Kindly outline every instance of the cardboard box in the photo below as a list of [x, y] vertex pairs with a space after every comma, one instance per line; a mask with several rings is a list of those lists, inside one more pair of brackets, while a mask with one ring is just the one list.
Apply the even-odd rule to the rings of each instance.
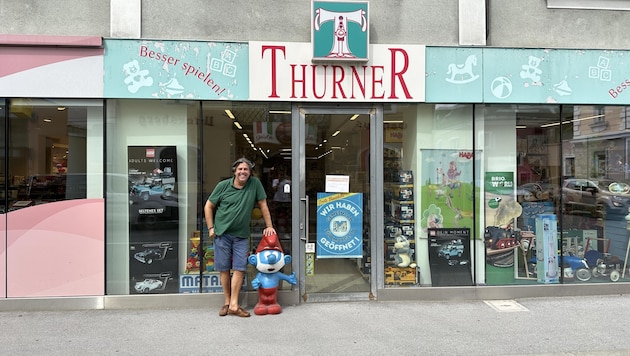
[[393, 190], [393, 198], [394, 200], [403, 201], [413, 201], [414, 199], [414, 188], [413, 184], [402, 184], [398, 185], [394, 185]]
[[387, 267], [385, 271], [385, 285], [417, 285], [416, 274], [416, 267]]
[[397, 174], [397, 180], [399, 183], [412, 184], [413, 184], [413, 172], [409, 170], [404, 170], [402, 171], [398, 171]]

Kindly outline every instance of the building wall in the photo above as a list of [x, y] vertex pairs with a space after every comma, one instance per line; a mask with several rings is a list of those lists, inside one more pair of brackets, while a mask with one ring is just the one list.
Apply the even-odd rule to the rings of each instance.
[[588, 10], [564, 9], [547, 9], [545, 1], [501, 0], [489, 0], [488, 11], [488, 46], [507, 47], [569, 48], [616, 49], [630, 48], [630, 39], [625, 34], [623, 24], [630, 22], [630, 11]]
[[[3, 34], [82, 35], [109, 37], [136, 37], [156, 39], [248, 41], [252, 40], [306, 42], [310, 41], [309, 19], [311, 2], [306, 0], [229, 1], [205, 0], [187, 0], [183, 1], [155, 0], [148, 1], [134, 0], [121, 1], [85, 0], [79, 1], [57, 0], [2, 0], [0, 4], [0, 21]], [[471, 43], [464, 35], [471, 31], [479, 31], [484, 22], [478, 18], [484, 7], [487, 14], [487, 46], [513, 47], [621, 49], [630, 47], [630, 39], [626, 35], [622, 24], [630, 22], [630, 11], [559, 9], [548, 9], [545, 1], [499, 0], [468, 0], [464, 3], [457, 0], [432, 1], [428, 0], [370, 0], [369, 4], [371, 15], [371, 43], [442, 45], [483, 45], [483, 43]], [[123, 22], [111, 20], [111, 13], [130, 19]], [[141, 16], [140, 27], [128, 21]], [[139, 7], [139, 15], [135, 14]]]
[[109, 37], [110, 21], [110, 5], [108, 1], [98, 0], [83, 0], [79, 1], [57, 0], [44, 1], [30, 0], [25, 1], [19, 0], [1, 0], [0, 5], [0, 23], [2, 23], [0, 34], [58, 35], [69, 36], [76, 35]]

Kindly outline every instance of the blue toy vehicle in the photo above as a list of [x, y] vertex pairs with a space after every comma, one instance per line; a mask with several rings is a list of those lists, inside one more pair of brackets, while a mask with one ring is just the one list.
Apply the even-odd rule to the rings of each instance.
[[139, 184], [133, 185], [131, 191], [131, 195], [138, 197], [145, 201], [149, 200], [150, 196], [154, 195], [158, 195], [162, 197], [170, 197], [173, 191], [174, 187], [173, 183], [174, 179], [169, 179], [167, 183], [161, 179], [153, 179], [148, 182], [144, 182], [143, 184]]
[[[590, 280], [592, 276], [591, 271], [585, 259], [574, 255], [570, 253], [570, 254], [562, 256], [558, 256], [558, 261], [562, 261], [563, 267], [563, 271], [565, 278], [575, 278], [580, 281], [585, 282]], [[529, 271], [536, 275], [537, 273], [537, 264], [535, 256], [528, 260], [528, 265]], [[566, 270], [570, 267], [570, 271]]]
[[459, 241], [454, 241], [443, 245], [438, 254], [439, 257], [443, 257], [449, 260], [452, 256], [453, 257], [461, 258], [464, 252], [464, 247], [461, 242], [462, 241], [457, 240]]

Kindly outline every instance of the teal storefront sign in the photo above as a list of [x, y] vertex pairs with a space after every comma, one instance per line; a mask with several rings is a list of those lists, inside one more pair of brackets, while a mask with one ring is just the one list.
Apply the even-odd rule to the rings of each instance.
[[483, 102], [483, 78], [482, 73], [483, 53], [481, 48], [461, 48], [439, 47], [426, 48], [426, 102], [453, 103], [478, 103]]
[[313, 60], [368, 61], [369, 29], [368, 2], [358, 2], [312, 1], [312, 19], [311, 24], [313, 55]]
[[106, 98], [144, 98], [234, 100], [248, 100], [249, 90], [248, 46], [244, 43], [220, 42], [196, 42], [133, 40], [105, 40], [104, 69], [104, 94]]
[[449, 103], [454, 102], [578, 104], [595, 104], [628, 105], [630, 101], [630, 51], [500, 48], [461, 48], [427, 47], [426, 64], [427, 102]]

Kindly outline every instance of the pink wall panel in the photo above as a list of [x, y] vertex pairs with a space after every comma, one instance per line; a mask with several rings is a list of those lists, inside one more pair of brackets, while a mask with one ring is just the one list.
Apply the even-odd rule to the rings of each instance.
[[84, 199], [82, 200], [69, 200], [39, 205], [9, 212], [7, 222], [7, 287], [6, 296], [11, 297], [40, 297], [104, 295], [104, 278], [105, 274], [104, 257], [104, 199]]

